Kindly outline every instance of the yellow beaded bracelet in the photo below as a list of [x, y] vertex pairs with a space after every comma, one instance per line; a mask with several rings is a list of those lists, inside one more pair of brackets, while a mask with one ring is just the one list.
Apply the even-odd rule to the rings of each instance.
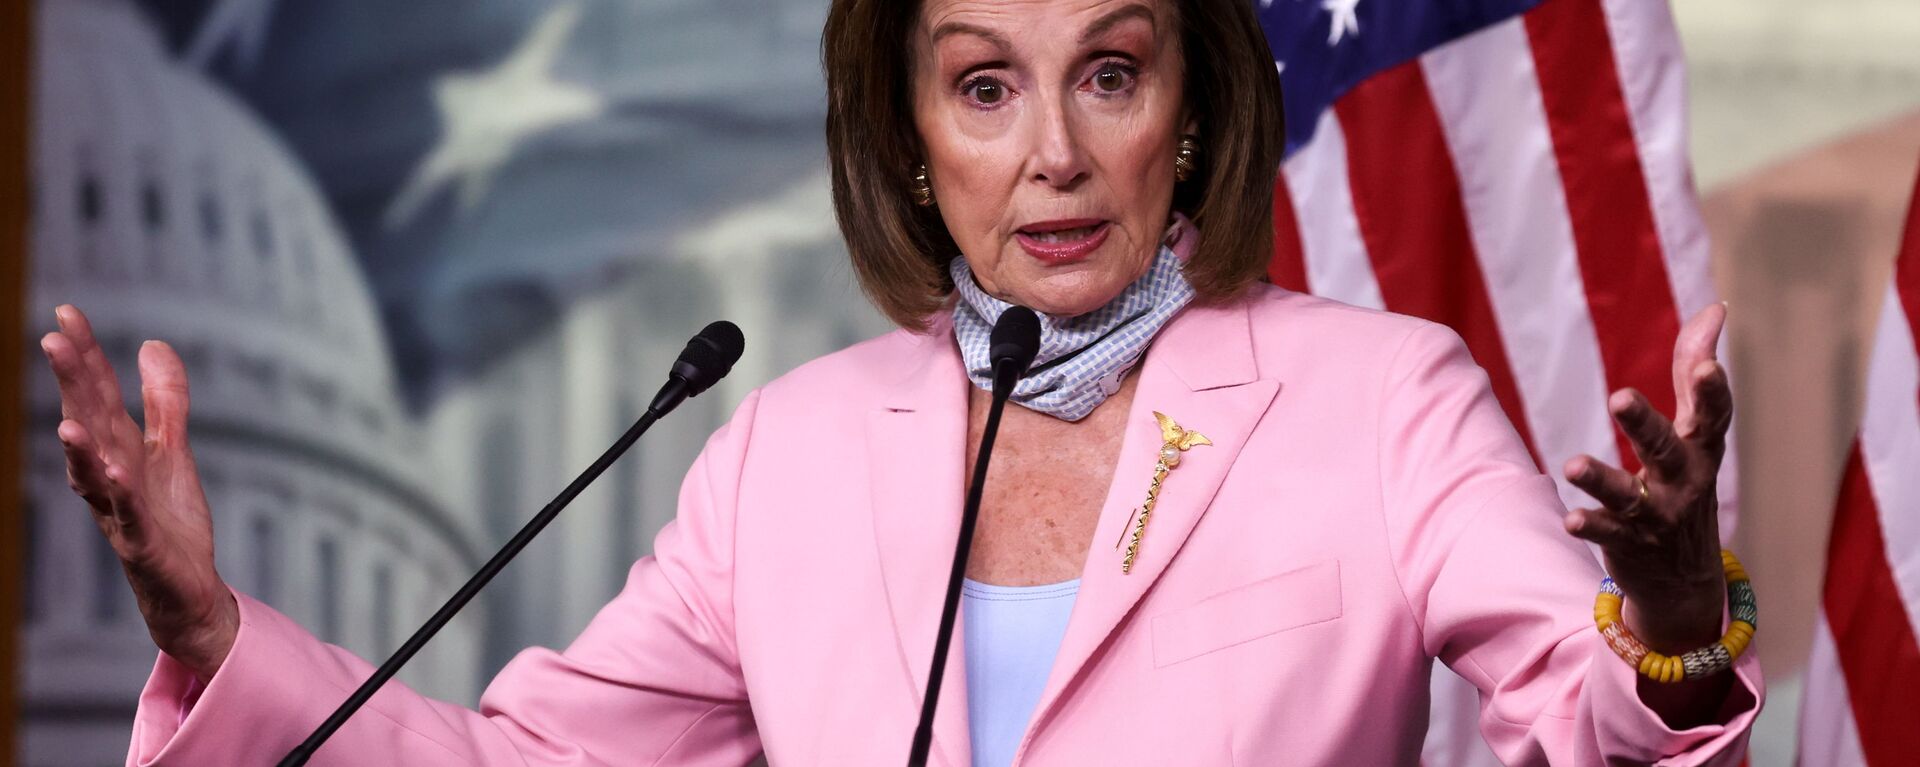
[[1642, 675], [1659, 682], [1670, 683], [1699, 678], [1727, 669], [1743, 654], [1750, 644], [1757, 624], [1757, 602], [1748, 575], [1733, 552], [1723, 549], [1721, 553], [1727, 587], [1728, 609], [1732, 619], [1726, 632], [1717, 642], [1677, 656], [1671, 656], [1652, 651], [1631, 633], [1622, 618], [1623, 593], [1610, 577], [1603, 579], [1594, 606], [1595, 625], [1612, 650]]

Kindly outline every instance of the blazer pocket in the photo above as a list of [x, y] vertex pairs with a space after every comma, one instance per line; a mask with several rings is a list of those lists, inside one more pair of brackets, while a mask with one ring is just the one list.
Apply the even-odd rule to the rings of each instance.
[[1325, 560], [1210, 596], [1197, 603], [1155, 616], [1152, 620], [1152, 639], [1155, 667], [1164, 667], [1293, 628], [1338, 619], [1342, 613], [1339, 560]]

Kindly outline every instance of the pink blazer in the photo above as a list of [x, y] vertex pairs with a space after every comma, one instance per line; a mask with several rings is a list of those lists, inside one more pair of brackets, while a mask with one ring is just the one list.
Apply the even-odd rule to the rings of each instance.
[[[1638, 700], [1635, 673], [1610, 653], [1591, 624], [1591, 602], [1602, 573], [1584, 545], [1563, 533], [1554, 485], [1538, 472], [1459, 339], [1444, 327], [1261, 286], [1235, 305], [1189, 308], [1165, 329], [1144, 363], [1114, 481], [1099, 521], [1065, 639], [1016, 761], [1032, 765], [1414, 765], [1427, 719], [1430, 664], [1438, 658], [1482, 690], [1481, 731], [1508, 764], [1737, 763], [1764, 689], [1753, 652], [1734, 666], [1738, 681], [1717, 725], [1673, 731]], [[632, 570], [627, 586], [565, 651], [525, 650], [489, 686], [476, 713], [391, 684], [320, 752], [315, 765], [742, 765], [764, 751], [772, 765], [901, 765], [908, 752], [962, 504], [968, 385], [948, 326], [937, 324], [927, 336], [898, 331], [815, 361], [749, 395], [688, 473], [676, 519]], [[318, 640], [262, 603], [240, 596], [243, 627], [225, 665], [207, 687], [162, 655], [140, 701], [129, 765], [271, 765], [371, 671], [366, 662]], [[1148, 485], [1160, 440], [1154, 409], [1213, 439], [1187, 453], [1166, 482], [1133, 573], [1121, 574], [1122, 539]], [[954, 648], [937, 721], [934, 763], [970, 765], [962, 647]]]

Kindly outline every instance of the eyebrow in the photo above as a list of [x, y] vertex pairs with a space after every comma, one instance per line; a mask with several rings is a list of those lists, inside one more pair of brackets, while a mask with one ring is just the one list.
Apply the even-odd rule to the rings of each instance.
[[1144, 19], [1151, 26], [1155, 24], [1156, 19], [1151, 9], [1141, 4], [1132, 4], [1109, 12], [1090, 24], [1078, 39], [1082, 45], [1103, 34], [1127, 19], [1135, 18]]
[[965, 22], [948, 21], [941, 24], [931, 33], [931, 42], [937, 43], [946, 37], [958, 34], [971, 34], [984, 39], [1003, 51], [1011, 50], [1012, 46], [1007, 38], [990, 29]]

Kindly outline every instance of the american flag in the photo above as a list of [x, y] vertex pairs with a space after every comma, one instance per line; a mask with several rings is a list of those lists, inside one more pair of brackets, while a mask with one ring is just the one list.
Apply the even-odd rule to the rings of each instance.
[[[1269, 275], [1280, 286], [1443, 322], [1463, 336], [1510, 418], [1569, 506], [1594, 503], [1558, 475], [1563, 462], [1582, 453], [1637, 470], [1631, 448], [1612, 426], [1604, 404], [1609, 391], [1634, 386], [1663, 412], [1674, 412], [1671, 354], [1681, 320], [1717, 300], [1709, 272], [1709, 248], [1687, 156], [1687, 97], [1683, 59], [1670, 8], [1653, 0], [1261, 0], [1259, 13], [1283, 81], [1288, 150], [1276, 196], [1276, 256]], [[1478, 692], [1442, 668], [1435, 673], [1432, 722], [1423, 761], [1428, 767], [1498, 764], [1478, 735]], [[1736, 481], [1731, 453], [1720, 476], [1722, 539], [1731, 535]]]
[[1800, 764], [1815, 767], [1834, 765], [1908, 765], [1920, 756], [1920, 734], [1911, 697], [1920, 687], [1920, 624], [1914, 621], [1920, 614], [1920, 344], [1920, 190], [1918, 186], [1891, 284], [1886, 289], [1871, 352], [1862, 422], [1844, 471], [1830, 539], [1825, 582], [1801, 709]]

